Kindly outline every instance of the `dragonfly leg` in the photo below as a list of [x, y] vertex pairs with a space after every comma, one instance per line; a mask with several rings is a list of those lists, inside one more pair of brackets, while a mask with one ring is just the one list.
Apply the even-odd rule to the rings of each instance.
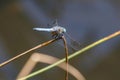
[[52, 35], [53, 38], [57, 39], [62, 37], [64, 35], [56, 32], [53, 32]]

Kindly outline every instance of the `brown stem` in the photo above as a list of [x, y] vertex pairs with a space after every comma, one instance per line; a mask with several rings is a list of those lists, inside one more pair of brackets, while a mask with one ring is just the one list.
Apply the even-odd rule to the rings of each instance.
[[58, 39], [54, 39], [50, 40], [39, 45], [28, 50], [12, 58], [0, 64], [0, 68], [1, 67], [11, 62], [24, 55], [27, 54], [27, 53], [39, 48], [47, 45], [57, 40]]
[[68, 80], [68, 51], [67, 42], [64, 36], [62, 36], [63, 41], [65, 49], [65, 53], [66, 63], [66, 71], [65, 80]]

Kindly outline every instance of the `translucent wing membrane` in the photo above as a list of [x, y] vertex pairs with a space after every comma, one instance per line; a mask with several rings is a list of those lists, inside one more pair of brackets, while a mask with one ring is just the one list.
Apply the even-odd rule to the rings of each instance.
[[[72, 52], [79, 50], [81, 46], [80, 47], [80, 43], [75, 40], [67, 33], [64, 34], [66, 35], [64, 35], [67, 41], [68, 49], [71, 53]], [[63, 43], [60, 39], [60, 41], [58, 41], [58, 44], [62, 46], [63, 47], [64, 47]]]
[[58, 23], [56, 18], [54, 22], [53, 21], [53, 26], [58, 26]]
[[73, 50], [75, 51], [80, 49], [80, 47], [81, 47], [79, 42], [74, 39], [67, 33], [65, 33], [65, 36], [67, 40], [68, 46], [69, 47]]

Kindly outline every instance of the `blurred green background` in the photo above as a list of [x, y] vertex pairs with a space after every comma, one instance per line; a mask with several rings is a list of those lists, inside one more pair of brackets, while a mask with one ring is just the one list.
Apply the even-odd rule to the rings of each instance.
[[[55, 19], [58, 19], [58, 24], [66, 28], [71, 37], [80, 43], [80, 49], [91, 43], [108, 35], [120, 29], [120, 1], [118, 0], [0, 0], [0, 63], [4, 62], [6, 60], [11, 58], [16, 55], [41, 43], [51, 39], [50, 33], [38, 32], [33, 30], [32, 28], [37, 27], [48, 27], [47, 24], [51, 24]], [[77, 68], [85, 77], [88, 80], [120, 80], [120, 46], [120, 37], [117, 37], [104, 43], [86, 52], [85, 53], [70, 60], [70, 64]], [[0, 68], [0, 80], [15, 80], [16, 77], [29, 57], [31, 55], [29, 54], [28, 54], [7, 65], [3, 66], [5, 67]], [[63, 80], [64, 78], [64, 71], [58, 68], [54, 68], [42, 74], [36, 76], [30, 79], [31, 80]], [[56, 42], [46, 47], [40, 49], [35, 51], [41, 52], [60, 58], [64, 58], [64, 48]], [[41, 63], [36, 66], [34, 71], [35, 71], [47, 65]], [[76, 79], [71, 76], [70, 75], [70, 80], [74, 80]], [[70, 43], [69, 39], [67, 43]]]

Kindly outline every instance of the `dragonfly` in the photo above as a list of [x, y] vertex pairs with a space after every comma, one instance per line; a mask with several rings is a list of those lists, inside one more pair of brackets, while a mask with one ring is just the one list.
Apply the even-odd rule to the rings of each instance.
[[55, 38], [59, 38], [63, 36], [63, 35], [66, 31], [66, 29], [65, 28], [60, 26], [56, 23], [56, 25], [51, 28], [33, 28], [33, 30], [41, 31], [50, 32], [52, 33], [52, 37]]
[[69, 41], [74, 44], [70, 45], [72, 44], [68, 44], [68, 46], [72, 48], [72, 50], [76, 51], [77, 50], [79, 49], [80, 45], [80, 43], [75, 40], [68, 34], [66, 29], [63, 27], [58, 25], [58, 23], [56, 19], [54, 23], [53, 21], [53, 26], [50, 28], [38, 28], [40, 27], [33, 28], [33, 30], [46, 32], [50, 32], [51, 33], [53, 38], [60, 38], [65, 35], [68, 37], [66, 38], [69, 38]]

